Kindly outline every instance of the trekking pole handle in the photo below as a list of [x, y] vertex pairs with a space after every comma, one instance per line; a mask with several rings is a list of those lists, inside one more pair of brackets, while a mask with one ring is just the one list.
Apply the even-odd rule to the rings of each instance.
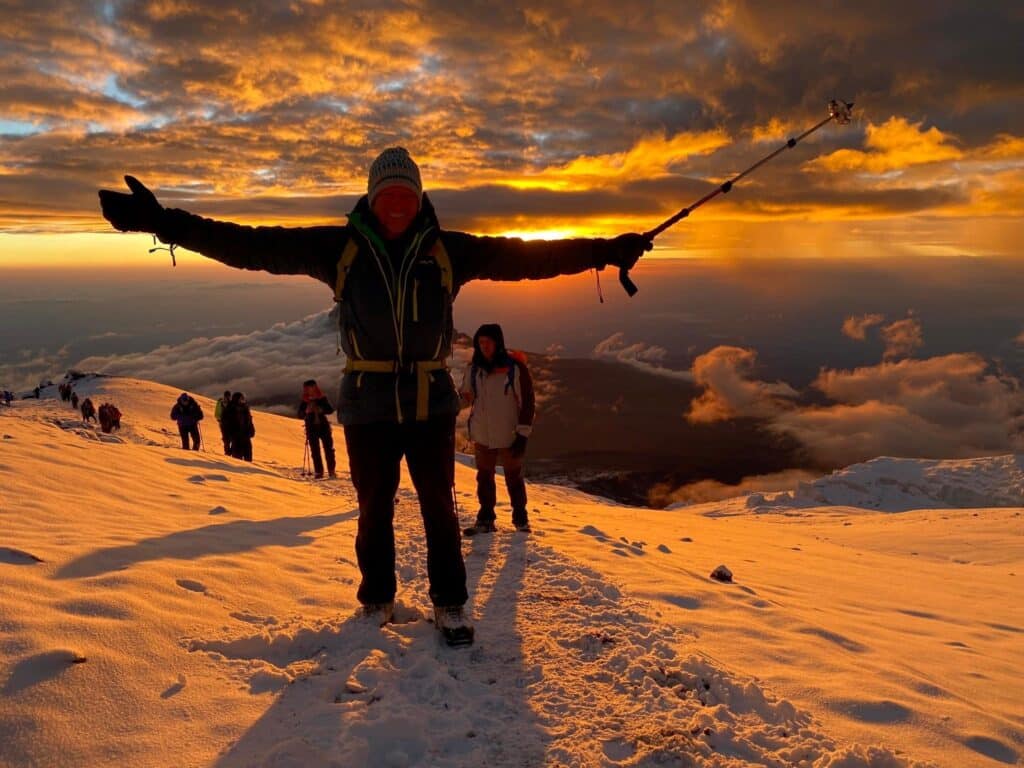
[[634, 296], [638, 292], [638, 288], [629, 276], [629, 270], [623, 267], [620, 267], [619, 272], [619, 281], [623, 288], [630, 297]]

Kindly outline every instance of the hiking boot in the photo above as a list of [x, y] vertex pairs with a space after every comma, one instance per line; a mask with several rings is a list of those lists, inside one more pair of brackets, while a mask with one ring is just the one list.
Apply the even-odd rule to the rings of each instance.
[[454, 606], [434, 606], [434, 620], [435, 626], [442, 634], [446, 643], [450, 646], [469, 645], [473, 643], [474, 637], [474, 628], [465, 615], [464, 609], [462, 605]]
[[368, 622], [372, 621], [382, 627], [392, 621], [393, 617], [394, 605], [394, 601], [389, 601], [382, 603], [363, 604], [357, 611], [356, 616]]
[[480, 533], [489, 533], [496, 532], [496, 526], [494, 522], [480, 521], [474, 522], [474, 524], [463, 529], [463, 534], [468, 537], [474, 536]]
[[336, 479], [337, 477], [336, 473], [334, 470], [330, 470], [327, 476], [331, 479]]
[[323, 479], [324, 476], [322, 471], [314, 474], [314, 479]]
[[530, 525], [527, 521], [523, 523], [519, 523], [514, 526], [516, 531], [526, 533], [530, 533], [532, 530]]

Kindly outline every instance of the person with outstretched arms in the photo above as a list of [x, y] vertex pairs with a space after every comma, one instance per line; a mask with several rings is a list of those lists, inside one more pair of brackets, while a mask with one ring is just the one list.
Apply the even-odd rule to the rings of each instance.
[[163, 208], [150, 190], [132, 176], [125, 177], [130, 193], [103, 190], [99, 193], [103, 215], [117, 230], [153, 233], [164, 243], [182, 247], [234, 267], [285, 275], [306, 274], [328, 285], [339, 305], [340, 342], [346, 357], [336, 413], [343, 426], [351, 474], [360, 505], [356, 549], [361, 578], [357, 593], [362, 615], [384, 624], [391, 619], [396, 588], [393, 516], [401, 459], [405, 459], [419, 499], [426, 535], [429, 589], [436, 625], [450, 644], [471, 644], [474, 630], [463, 608], [468, 598], [459, 525], [453, 499], [455, 421], [460, 401], [446, 364], [453, 340], [452, 304], [463, 285], [477, 279], [512, 281], [542, 279], [612, 266], [629, 269], [652, 243], [643, 235], [630, 233], [612, 239], [590, 238], [526, 241], [516, 238], [479, 236], [442, 228], [427, 194], [423, 192], [419, 168], [405, 149], [396, 146], [383, 151], [370, 166], [366, 195], [359, 199], [344, 225], [291, 228], [275, 226], [253, 227], [208, 219], [183, 210]]

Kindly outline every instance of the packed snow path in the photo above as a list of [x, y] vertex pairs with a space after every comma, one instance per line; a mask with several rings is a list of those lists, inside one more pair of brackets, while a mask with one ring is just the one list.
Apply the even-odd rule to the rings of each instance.
[[814, 730], [807, 715], [767, 694], [751, 681], [736, 679], [696, 652], [682, 659], [674, 649], [692, 639], [650, 618], [650, 606], [628, 598], [598, 574], [543, 545], [543, 532], [529, 536], [509, 531], [473, 537], [465, 551], [478, 641], [472, 648], [452, 649], [443, 646], [428, 620], [421, 525], [412, 494], [403, 491], [396, 520], [400, 589], [395, 623], [380, 629], [359, 618], [313, 626], [302, 624], [235, 637], [190, 640], [189, 648], [223, 661], [252, 688], [284, 676], [289, 682], [271, 708], [218, 762], [217, 766], [367, 766], [652, 766], [831, 765], [842, 757], [851, 765], [904, 765], [890, 755], [884, 763], [859, 750], [847, 752]]

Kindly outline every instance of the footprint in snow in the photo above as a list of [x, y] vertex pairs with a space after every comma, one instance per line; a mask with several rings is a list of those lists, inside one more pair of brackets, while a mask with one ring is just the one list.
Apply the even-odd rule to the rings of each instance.
[[278, 620], [272, 616], [265, 617], [245, 612], [233, 612], [229, 614], [231, 618], [250, 624], [265, 625], [271, 626], [277, 624]]
[[207, 474], [203, 475], [203, 474], [190, 476], [187, 480], [192, 483], [201, 484], [208, 481], [223, 482], [229, 482], [229, 478], [221, 474]]
[[1011, 765], [1017, 764], [1019, 755], [1016, 751], [1002, 742], [989, 737], [976, 735], [968, 738], [964, 741], [965, 746], [996, 761]]
[[172, 697], [181, 691], [186, 686], [186, 675], [180, 674], [176, 682], [171, 685], [161, 693], [161, 699], [167, 699]]
[[72, 665], [86, 662], [86, 657], [75, 651], [64, 649], [42, 652], [27, 658], [15, 664], [3, 686], [0, 690], [0, 694], [9, 696], [58, 676]]
[[218, 505], [210, 510], [208, 514], [211, 515], [217, 515], [224, 514], [228, 512], [227, 508]]
[[206, 593], [207, 587], [200, 582], [189, 579], [179, 579], [175, 581], [178, 586], [189, 591], [200, 593]]
[[31, 565], [44, 562], [42, 559], [29, 552], [18, 549], [7, 547], [0, 547], [0, 563], [15, 565]]
[[630, 742], [619, 739], [613, 739], [603, 744], [603, 751], [606, 758], [611, 761], [615, 762], [619, 762], [632, 758], [636, 751], [635, 747]]

